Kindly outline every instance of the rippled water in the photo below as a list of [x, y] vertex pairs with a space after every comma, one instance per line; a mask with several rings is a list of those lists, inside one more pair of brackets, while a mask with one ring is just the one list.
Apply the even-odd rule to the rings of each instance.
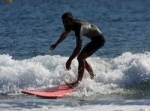
[[[0, 58], [0, 90], [1, 94], [0, 97], [2, 101], [0, 104], [1, 110], [9, 111], [10, 110], [20, 110], [25, 111], [30, 110], [34, 111], [43, 110], [62, 110], [69, 111], [73, 108], [78, 111], [83, 110], [87, 110], [92, 111], [93, 109], [99, 111], [100, 107], [104, 111], [114, 111], [118, 110], [123, 111], [129, 110], [130, 111], [149, 111], [149, 94], [150, 86], [149, 88], [150, 72], [149, 68], [150, 66], [150, 40], [149, 42], [150, 30], [150, 0], [112, 0], [114, 1], [106, 0], [92, 0], [94, 1], [86, 0], [71, 0], [67, 1], [61, 0], [13, 0], [13, 3], [7, 5], [4, 1], [0, 1]], [[71, 66], [72, 68], [69, 72], [65, 68], [65, 64], [68, 58], [71, 54], [75, 46], [75, 38], [74, 33], [71, 33], [67, 39], [52, 52], [49, 51], [49, 46], [56, 42], [60, 35], [64, 30], [61, 20], [61, 15], [67, 11], [71, 11], [76, 19], [86, 20], [98, 26], [103, 33], [107, 41], [104, 47], [87, 60], [92, 66], [94, 71], [97, 76], [94, 80], [90, 80], [87, 72], [85, 72], [83, 83], [78, 87], [76, 92], [69, 96], [69, 100], [65, 101], [64, 99], [53, 101], [49, 100], [47, 101], [28, 96], [22, 95], [20, 91], [26, 88], [31, 89], [40, 88], [48, 85], [53, 86], [63, 84], [64, 80], [72, 81], [76, 79], [78, 63], [75, 58]], [[83, 47], [89, 40], [84, 39]], [[70, 106], [69, 102], [72, 102], [76, 105]], [[93, 102], [85, 102], [89, 100]], [[52, 103], [56, 101], [56, 105]]]

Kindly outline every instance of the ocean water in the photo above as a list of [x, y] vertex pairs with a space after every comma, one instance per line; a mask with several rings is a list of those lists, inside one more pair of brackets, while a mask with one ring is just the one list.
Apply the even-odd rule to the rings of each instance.
[[[73, 111], [71, 110], [80, 111], [86, 110], [89, 111], [136, 111], [150, 111], [150, 39], [149, 41], [150, 33], [150, 1], [148, 0], [75, 0], [21, 0], [12, 0], [14, 1], [10, 4], [0, 0], [0, 81], [0, 110], [5, 111], [30, 111]], [[73, 32], [53, 51], [49, 51], [49, 47], [56, 42], [60, 35], [64, 30], [61, 20], [61, 15], [67, 11], [73, 12], [74, 18], [88, 21], [98, 26], [103, 33], [107, 41], [104, 47], [102, 48], [89, 58], [87, 60], [93, 68], [96, 77], [92, 81], [85, 70], [84, 78], [81, 84], [77, 87], [75, 92], [61, 99], [54, 100], [48, 99], [43, 99], [36, 97], [22, 94], [21, 91], [25, 89], [37, 89], [45, 87], [51, 87], [63, 84], [65, 80], [71, 82], [76, 80], [78, 63], [76, 59], [74, 59], [71, 65], [71, 70], [65, 70], [65, 64], [75, 47], [75, 37]], [[84, 41], [83, 46], [90, 41], [85, 38]]]

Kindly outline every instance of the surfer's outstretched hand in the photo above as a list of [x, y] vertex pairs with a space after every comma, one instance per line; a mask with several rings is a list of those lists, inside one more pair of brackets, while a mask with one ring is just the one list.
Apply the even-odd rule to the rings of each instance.
[[53, 44], [52, 46], [51, 44], [50, 50], [54, 50], [56, 48], [57, 44]]

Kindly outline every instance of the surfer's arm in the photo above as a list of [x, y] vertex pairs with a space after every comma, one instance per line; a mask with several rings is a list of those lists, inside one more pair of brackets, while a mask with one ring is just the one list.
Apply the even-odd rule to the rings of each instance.
[[71, 61], [78, 55], [81, 49], [82, 44], [82, 40], [81, 39], [77, 39], [76, 44], [76, 46], [72, 54], [68, 60], [66, 64], [66, 69], [68, 69], [69, 71], [70, 67]]
[[63, 41], [69, 34], [71, 32], [65, 31], [66, 32], [62, 33], [60, 37], [55, 44], [51, 45], [50, 50], [54, 50], [57, 46], [57, 45]]
[[75, 32], [76, 40], [76, 46], [73, 52], [68, 61], [71, 61], [77, 56], [81, 49], [82, 45], [82, 37], [80, 33], [80, 31], [81, 33], [80, 28], [77, 28]]
[[72, 54], [69, 59], [72, 60], [77, 56], [81, 49], [82, 44], [82, 40], [81, 39], [77, 39], [76, 44], [76, 46]]

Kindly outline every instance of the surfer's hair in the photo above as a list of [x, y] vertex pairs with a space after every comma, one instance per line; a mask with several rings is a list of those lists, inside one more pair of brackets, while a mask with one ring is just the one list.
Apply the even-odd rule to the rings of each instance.
[[73, 20], [73, 16], [71, 12], [67, 12], [62, 15], [62, 19], [67, 18], [71, 20]]

